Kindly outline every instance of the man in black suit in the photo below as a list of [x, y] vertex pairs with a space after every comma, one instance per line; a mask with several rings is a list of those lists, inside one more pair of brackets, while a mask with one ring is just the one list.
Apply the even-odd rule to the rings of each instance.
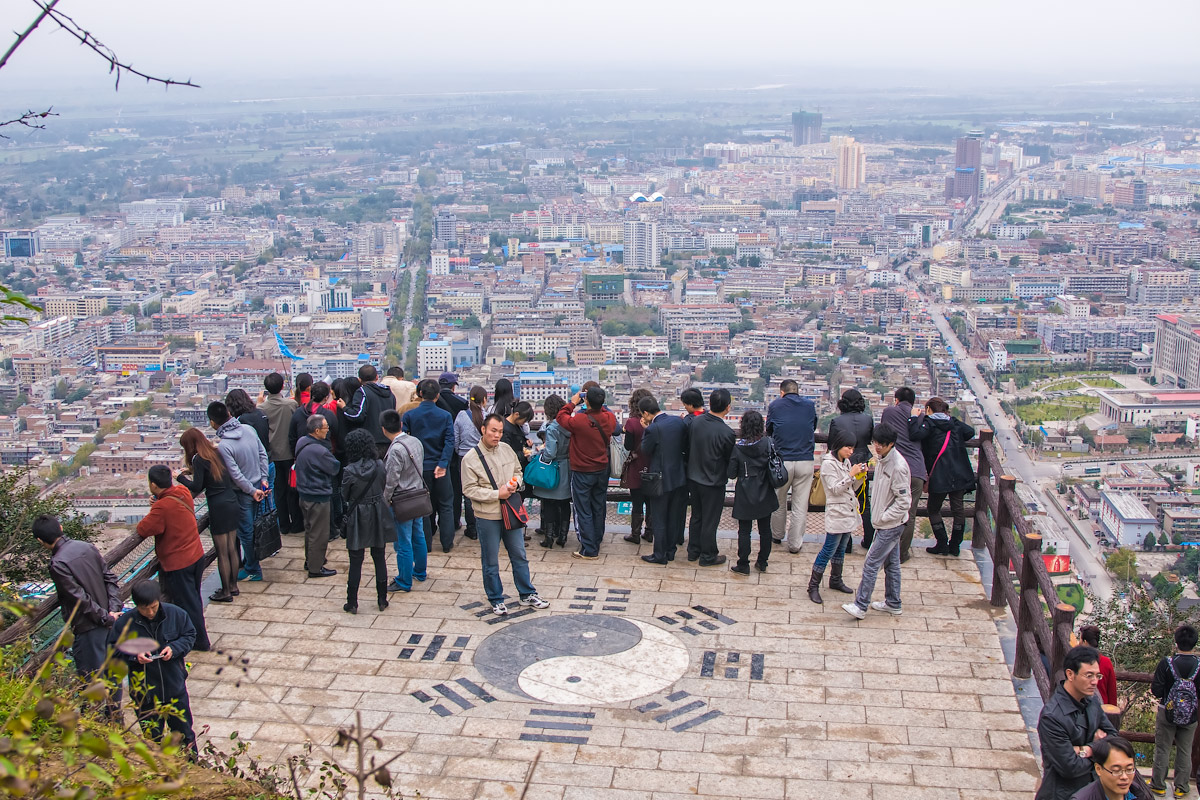
[[688, 498], [688, 484], [685, 469], [685, 454], [687, 439], [687, 427], [683, 420], [663, 413], [656, 399], [647, 396], [638, 403], [645, 429], [641, 449], [648, 465], [647, 471], [660, 473], [662, 477], [662, 491], [661, 496], [650, 498], [651, 512], [650, 516], [654, 529], [654, 553], [641, 558], [648, 563], [664, 565], [674, 559], [677, 543], [682, 536]]
[[724, 389], [716, 389], [709, 396], [709, 412], [693, 417], [688, 426], [687, 461], [687, 476], [692, 492], [692, 519], [699, 518], [699, 526], [689, 538], [687, 548], [689, 561], [698, 562], [701, 567], [715, 566], [725, 563], [726, 557], [718, 552], [717, 531], [723, 508], [727, 479], [727, 469], [736, 439], [734, 432], [725, 421], [731, 402], [730, 392]]

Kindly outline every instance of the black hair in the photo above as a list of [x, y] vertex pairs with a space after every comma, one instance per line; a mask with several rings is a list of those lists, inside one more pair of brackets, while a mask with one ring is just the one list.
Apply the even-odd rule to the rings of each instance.
[[1197, 630], [1191, 624], [1183, 624], [1177, 628], [1174, 634], [1174, 638], [1177, 648], [1182, 651], [1189, 651], [1194, 650], [1197, 644], [1198, 638]]
[[878, 425], [874, 427], [872, 438], [872, 442], [884, 445], [894, 445], [897, 440], [897, 435], [895, 430], [889, 425]]
[[484, 419], [484, 406], [487, 400], [487, 391], [485, 387], [481, 385], [474, 385], [470, 390], [468, 394], [468, 409], [472, 419], [472, 423], [477, 430], [481, 430]]
[[838, 410], [842, 413], [863, 413], [866, 409], [866, 403], [860, 393], [852, 389], [846, 391], [839, 399], [837, 403]]
[[313, 434], [329, 421], [327, 419], [323, 414], [317, 413], [313, 413], [306, 419], [306, 429], [309, 434]]
[[401, 415], [394, 409], [388, 409], [380, 413], [380, 425], [383, 430], [389, 433], [398, 434], [401, 430]]
[[485, 417], [483, 427], [485, 428], [490, 421], [494, 420], [498, 420], [503, 424], [505, 418], [494, 412], [489, 414]]
[[58, 540], [63, 534], [61, 524], [59, 520], [56, 516], [49, 514], [42, 514], [35, 519], [32, 526], [32, 531], [36, 539], [47, 544], [51, 544]]
[[1086, 645], [1079, 645], [1068, 650], [1064, 658], [1063, 670], [1078, 673], [1083, 664], [1099, 664], [1099, 652], [1093, 647]]
[[1079, 633], [1079, 638], [1081, 642], [1095, 648], [1099, 649], [1100, 637], [1100, 630], [1098, 626], [1092, 625], [1085, 625], [1080, 628]]
[[704, 404], [704, 399], [702, 394], [699, 389], [693, 388], [687, 388], [680, 395], [680, 399], [683, 404], [695, 408], [703, 408]]
[[173, 481], [170, 469], [164, 465], [159, 464], [151, 467], [148, 472], [148, 478], [150, 482], [162, 489], [171, 488]]
[[556, 394], [551, 394], [543, 401], [543, 409], [547, 422], [554, 421], [559, 411], [566, 405], [566, 401], [560, 396]]
[[230, 418], [230, 413], [225, 403], [218, 401], [214, 401], [208, 405], [206, 412], [208, 419], [220, 426], [227, 422]]
[[798, 393], [799, 388], [797, 382], [792, 379], [784, 379], [779, 385], [781, 395], [784, 394]]
[[302, 393], [309, 390], [313, 383], [313, 378], [311, 374], [304, 372], [295, 376], [294, 398], [298, 404], [301, 402], [301, 397]]
[[274, 395], [278, 394], [282, 391], [284, 384], [284, 377], [275, 371], [264, 378], [264, 387], [268, 393]]
[[1119, 736], [1107, 736], [1090, 743], [1093, 763], [1101, 766], [1105, 766], [1113, 750], [1117, 750], [1130, 758], [1135, 758], [1134, 750], [1131, 744], [1125, 739]]
[[533, 418], [534, 412], [532, 405], [526, 401], [519, 401], [513, 408], [511, 414], [516, 414], [522, 423], [526, 423]]
[[388, 369], [387, 374], [388, 376], [403, 379], [405, 374], [403, 368], [397, 366], [393, 366]]
[[357, 377], [349, 376], [341, 379], [340, 384], [334, 396], [343, 400], [348, 404], [352, 401], [354, 396], [362, 386], [362, 382]]
[[311, 386], [310, 391], [310, 402], [317, 404], [322, 404], [328, 399], [331, 393], [331, 389], [329, 385], [323, 381], [318, 381]]
[[245, 390], [239, 388], [229, 391], [225, 399], [226, 406], [231, 416], [240, 417], [255, 410], [255, 405]]
[[378, 373], [375, 367], [369, 364], [365, 364], [358, 369], [358, 378], [364, 383], [374, 382], [378, 377]]
[[418, 392], [422, 400], [429, 401], [434, 401], [440, 396], [440, 385], [436, 379], [426, 379], [421, 381], [418, 387]]
[[709, 400], [709, 405], [711, 412], [718, 413], [725, 411], [730, 407], [731, 401], [731, 396], [729, 391], [725, 389], [717, 389], [710, 393]]
[[650, 396], [648, 397], [643, 397], [639, 402], [639, 409], [641, 413], [646, 413], [656, 415], [662, 411], [656, 398]]
[[589, 409], [599, 409], [603, 407], [606, 398], [606, 394], [604, 390], [598, 386], [587, 388], [585, 397], [587, 405]]
[[516, 403], [512, 381], [506, 378], [501, 378], [496, 381], [493, 393], [493, 411], [503, 417], [511, 413], [512, 407]]
[[162, 594], [161, 588], [157, 580], [145, 580], [135, 584], [131, 590], [131, 599], [134, 601], [135, 605], [144, 607], [161, 600]]
[[361, 460], [375, 461], [378, 457], [378, 449], [374, 441], [373, 435], [367, 430], [362, 427], [351, 431], [345, 438], [345, 450], [344, 463], [351, 464]]
[[914, 404], [916, 400], [916, 394], [910, 387], [902, 386], [895, 391], [894, 396], [897, 401]]
[[765, 430], [764, 420], [761, 414], [755, 410], [747, 410], [742, 416], [740, 424], [740, 437], [746, 440], [753, 441], [757, 441], [763, 437]]

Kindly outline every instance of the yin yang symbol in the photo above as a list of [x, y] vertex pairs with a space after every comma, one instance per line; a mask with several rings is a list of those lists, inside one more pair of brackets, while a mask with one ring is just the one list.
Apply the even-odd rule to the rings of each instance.
[[664, 690], [685, 674], [690, 660], [686, 648], [669, 632], [643, 622], [611, 616], [582, 614], [542, 617], [516, 622], [486, 638], [476, 651], [473, 662], [485, 679], [498, 688], [524, 698], [555, 704], [587, 706], [625, 702]]

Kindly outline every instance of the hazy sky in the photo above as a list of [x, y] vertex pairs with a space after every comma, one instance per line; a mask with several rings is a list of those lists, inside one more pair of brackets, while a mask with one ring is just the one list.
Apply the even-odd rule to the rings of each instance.
[[[660, 86], [663, 74], [695, 73], [699, 85], [712, 86], [720, 74], [761, 75], [761, 82], [815, 85], [843, 82], [850, 73], [865, 82], [885, 82], [918, 71], [935, 82], [939, 73], [1026, 84], [1031, 73], [1048, 83], [1083, 80], [1150, 80], [1173, 83], [1193, 82], [1200, 66], [1200, 4], [1194, 0], [1144, 0], [1134, 3], [1105, 0], [1011, 0], [991, 4], [960, 0], [861, 0], [857, 2], [664, 0], [506, 0], [445, 0], [414, 2], [340, 0], [62, 0], [59, 6], [137, 67], [162, 75], [196, 80], [211, 98], [254, 97], [256, 89], [296, 84], [352, 85], [357, 80], [402, 91], [489, 88], [505, 73], [577, 75], [579, 87], [612, 87], [617, 73], [620, 85]], [[112, 92], [103, 63], [45, 22], [0, 74], [0, 93], [11, 102], [31, 91]], [[6, 0], [0, 10], [0, 30], [22, 30], [38, 11], [33, 2]], [[145, 94], [129, 84], [130, 101]]]

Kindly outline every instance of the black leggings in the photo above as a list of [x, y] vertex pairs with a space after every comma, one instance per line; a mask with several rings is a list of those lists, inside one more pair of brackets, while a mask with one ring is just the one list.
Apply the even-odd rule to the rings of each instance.
[[542, 531], [544, 535], [555, 536], [558, 532], [557, 526], [562, 525], [562, 532], [566, 533], [569, 529], [571, 518], [571, 499], [549, 499], [541, 498], [541, 515]]
[[238, 540], [235, 532], [213, 533], [212, 538], [217, 558], [218, 572], [221, 584], [220, 595], [224, 596], [238, 590], [237, 581], [237, 576], [239, 569], [239, 561]]
[[[766, 567], [772, 548], [771, 515], [756, 520], [759, 536], [759, 549], [757, 563], [761, 566]], [[744, 567], [749, 566], [753, 520], [744, 519], [738, 521], [738, 565]]]
[[[347, 575], [347, 601], [349, 605], [356, 608], [358, 604], [358, 594], [360, 583], [361, 569], [364, 561], [365, 549], [349, 550], [350, 564]], [[388, 575], [384, 547], [371, 547], [370, 551], [375, 570], [375, 574], [378, 603], [386, 602]]]

